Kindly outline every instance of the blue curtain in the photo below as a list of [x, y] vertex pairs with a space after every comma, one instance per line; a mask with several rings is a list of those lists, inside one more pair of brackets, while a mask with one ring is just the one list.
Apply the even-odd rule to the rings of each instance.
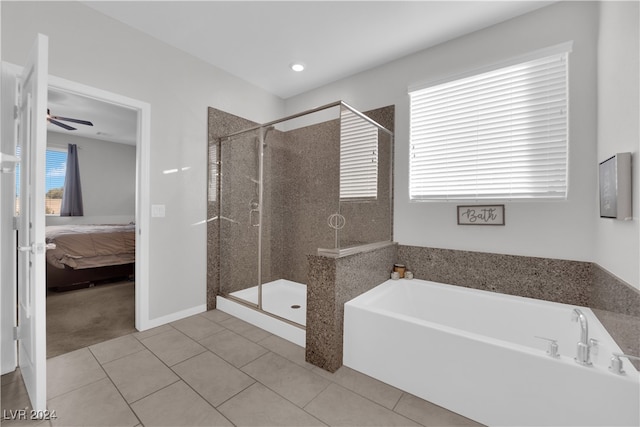
[[76, 144], [68, 144], [68, 149], [66, 170], [63, 194], [61, 205], [60, 216], [83, 216], [83, 206], [81, 186], [80, 175], [77, 152], [77, 148]]

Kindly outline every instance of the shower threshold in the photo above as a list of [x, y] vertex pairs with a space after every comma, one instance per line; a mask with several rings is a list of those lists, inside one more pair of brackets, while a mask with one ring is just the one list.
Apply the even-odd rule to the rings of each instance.
[[262, 284], [262, 303], [263, 311], [257, 310], [258, 300], [258, 286], [230, 293], [228, 298], [217, 296], [217, 309], [232, 315], [303, 347], [306, 345], [306, 335], [304, 327], [306, 323], [306, 285], [282, 279]]

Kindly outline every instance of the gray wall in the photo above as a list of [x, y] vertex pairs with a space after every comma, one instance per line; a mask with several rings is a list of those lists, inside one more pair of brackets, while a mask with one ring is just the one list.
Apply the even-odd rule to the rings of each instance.
[[53, 148], [66, 149], [68, 144], [78, 144], [78, 157], [83, 195], [84, 217], [63, 217], [47, 216], [47, 225], [66, 223], [85, 223], [95, 221], [102, 223], [126, 223], [134, 220], [135, 210], [136, 154], [136, 147], [128, 145], [52, 132], [48, 132], [47, 139], [47, 146]]
[[[150, 128], [149, 203], [166, 205], [166, 217], [151, 218], [151, 212], [140, 212], [147, 220], [150, 228], [141, 231], [149, 236], [149, 298], [143, 303], [149, 310], [142, 313], [146, 324], [158, 325], [204, 310], [206, 299], [206, 150], [207, 108], [213, 106], [263, 123], [283, 115], [284, 101], [280, 98], [113, 19], [105, 16], [79, 2], [2, 2], [2, 60], [23, 65], [37, 32], [49, 36], [50, 47], [49, 62], [52, 75], [149, 103], [151, 119]], [[178, 168], [181, 173], [163, 174], [164, 170]]]
[[[640, 2], [603, 1], [599, 3], [600, 9], [598, 43], [598, 73], [597, 160], [600, 162], [619, 152], [632, 152], [633, 187], [632, 206], [633, 221], [624, 221], [598, 217], [595, 229], [596, 233], [596, 247], [595, 262], [640, 290], [640, 197], [640, 164], [638, 155], [640, 148], [640, 49]], [[599, 206], [596, 202], [594, 216], [598, 216]], [[592, 191], [598, 191], [597, 187]]]
[[[593, 260], [595, 243], [594, 228], [595, 221], [594, 208], [597, 199], [596, 184], [596, 78], [598, 23], [598, 2], [578, 2], [555, 3], [532, 12], [430, 48], [286, 100], [287, 115], [340, 98], [364, 111], [383, 105], [394, 104], [396, 109], [394, 237], [400, 244], [418, 246], [586, 261]], [[410, 202], [408, 187], [409, 165], [409, 105], [408, 88], [413, 85], [466, 72], [513, 58], [519, 55], [573, 40], [573, 52], [570, 56], [570, 131], [569, 198], [564, 202], [506, 202], [507, 224], [503, 227], [470, 227], [456, 225], [456, 202]], [[637, 244], [638, 233], [625, 239]], [[630, 255], [623, 254], [624, 260], [638, 264]]]

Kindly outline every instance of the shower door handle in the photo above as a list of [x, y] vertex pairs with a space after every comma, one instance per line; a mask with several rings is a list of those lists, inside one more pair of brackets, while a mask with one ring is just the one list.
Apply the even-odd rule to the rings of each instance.
[[[255, 227], [259, 227], [260, 225], [260, 223], [254, 221], [254, 213], [258, 213], [259, 214], [260, 210], [258, 209], [251, 209], [250, 212], [250, 216], [249, 220], [250, 226]], [[258, 217], [258, 222], [259, 220], [259, 216]]]

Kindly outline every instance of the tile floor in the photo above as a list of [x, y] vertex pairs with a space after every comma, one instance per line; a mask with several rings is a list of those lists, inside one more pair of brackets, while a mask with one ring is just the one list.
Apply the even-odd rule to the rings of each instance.
[[[332, 374], [304, 362], [304, 349], [225, 313], [214, 310], [143, 332], [138, 332], [48, 359], [48, 408], [58, 416], [55, 420], [33, 422], [3, 420], [1, 425], [80, 426], [323, 426], [476, 426], [480, 424], [345, 367]], [[2, 415], [29, 406], [28, 399], [19, 371], [2, 376]]]

